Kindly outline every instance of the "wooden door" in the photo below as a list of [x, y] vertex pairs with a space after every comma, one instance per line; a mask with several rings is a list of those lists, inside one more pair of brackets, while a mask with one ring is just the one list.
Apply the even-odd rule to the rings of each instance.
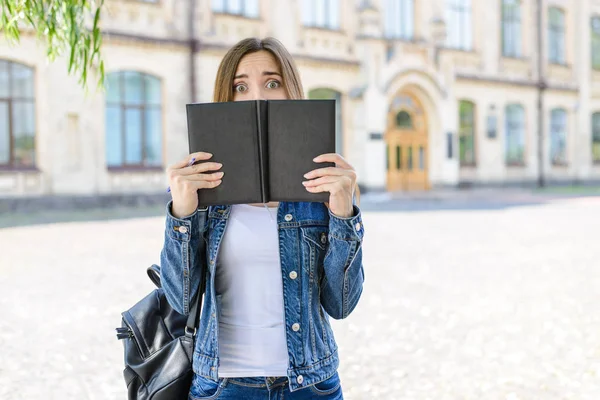
[[385, 137], [387, 145], [387, 191], [426, 190], [430, 188], [428, 176], [428, 136], [426, 118], [420, 103], [413, 95], [405, 93], [399, 93], [393, 101], [388, 113], [387, 126]]

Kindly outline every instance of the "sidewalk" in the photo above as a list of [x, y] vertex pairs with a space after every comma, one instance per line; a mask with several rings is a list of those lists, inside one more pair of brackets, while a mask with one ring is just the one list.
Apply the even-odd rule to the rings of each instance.
[[493, 188], [471, 188], [467, 189], [451, 188], [437, 188], [426, 191], [371, 192], [367, 192], [361, 195], [361, 201], [370, 202], [405, 201], [425, 200], [430, 201], [504, 201], [535, 201], [575, 197], [600, 196], [600, 187], [568, 187], [553, 186], [540, 189], [534, 188], [501, 188], [497, 187]]

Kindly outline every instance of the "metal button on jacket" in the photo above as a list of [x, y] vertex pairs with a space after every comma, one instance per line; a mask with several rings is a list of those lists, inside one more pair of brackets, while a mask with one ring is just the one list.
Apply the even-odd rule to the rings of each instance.
[[356, 226], [355, 227], [356, 231], [360, 231], [361, 227], [361, 224], [360, 223], [356, 223]]
[[301, 326], [297, 323], [294, 323], [292, 326], [292, 330], [296, 332], [299, 331], [300, 327]]
[[184, 234], [188, 232], [188, 231], [187, 227], [183, 226], [180, 226], [179, 228], [179, 232]]
[[284, 220], [288, 222], [290, 221], [294, 218], [293, 217], [291, 214], [286, 214], [288, 215], [285, 215], [284, 219], [286, 219]]
[[303, 377], [302, 375], [298, 375], [297, 379], [297, 383], [300, 384], [304, 383], [303, 382]]
[[296, 279], [297, 277], [297, 273], [296, 271], [292, 271], [289, 273], [289, 277], [292, 279]]

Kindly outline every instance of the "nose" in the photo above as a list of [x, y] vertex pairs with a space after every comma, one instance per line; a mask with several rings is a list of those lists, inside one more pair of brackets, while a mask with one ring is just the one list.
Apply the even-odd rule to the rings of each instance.
[[253, 100], [267, 100], [265, 91], [263, 88], [259, 88], [257, 89], [252, 91], [251, 98]]

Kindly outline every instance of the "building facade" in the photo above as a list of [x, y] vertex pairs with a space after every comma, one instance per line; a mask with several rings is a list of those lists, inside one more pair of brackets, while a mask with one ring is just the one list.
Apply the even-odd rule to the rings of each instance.
[[541, 178], [546, 182], [591, 182], [600, 180], [600, 0], [359, 0], [106, 0], [102, 24], [107, 90], [83, 92], [75, 77], [68, 76], [65, 59], [48, 64], [44, 47], [26, 30], [18, 46], [12, 46], [0, 37], [0, 197], [59, 195], [102, 195], [165, 192], [165, 168], [187, 154], [186, 103], [211, 101], [218, 64], [228, 48], [242, 38], [273, 36], [281, 40], [297, 61], [307, 98], [336, 98], [338, 107], [337, 149], [357, 170], [360, 186], [366, 190], [421, 190], [439, 186], [535, 184]]

